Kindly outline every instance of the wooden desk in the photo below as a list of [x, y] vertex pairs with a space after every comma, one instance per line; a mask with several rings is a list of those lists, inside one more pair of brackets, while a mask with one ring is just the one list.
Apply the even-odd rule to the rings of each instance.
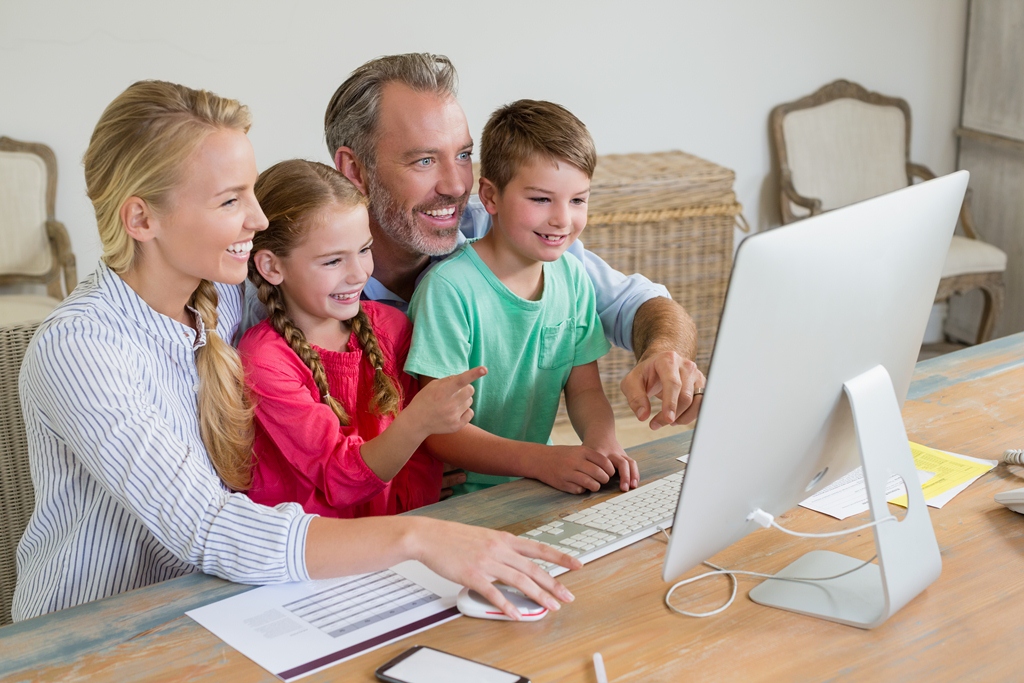
[[[578, 598], [575, 603], [537, 623], [516, 624], [460, 619], [314, 675], [306, 681], [372, 681], [374, 667], [415, 642], [430, 645], [524, 674], [534, 681], [594, 681], [590, 655], [600, 650], [612, 681], [753, 680], [773, 681], [980, 680], [1021, 680], [1020, 645], [1024, 640], [1024, 518], [994, 503], [992, 494], [1024, 485], [1024, 478], [1000, 465], [941, 510], [930, 510], [944, 565], [940, 579], [877, 630], [865, 631], [755, 605], [744, 596], [755, 583], [742, 579], [737, 603], [724, 614], [708, 619], [691, 619], [669, 614], [662, 602], [667, 586], [659, 579], [665, 544], [658, 538], [648, 539], [561, 577]], [[193, 575], [0, 629], [0, 677], [4, 680], [113, 680], [273, 681], [277, 680], [183, 615], [186, 610], [249, 589], [204, 575]], [[996, 458], [1007, 447], [1024, 447], [1024, 333], [919, 364], [903, 414], [911, 440], [976, 457]], [[526, 480], [431, 507], [425, 513], [519, 532], [589, 504], [600, 496], [573, 497]], [[773, 573], [814, 546], [867, 558], [874, 554], [871, 531], [833, 540], [803, 541], [768, 530], [754, 533], [713, 559], [723, 566]], [[688, 447], [688, 434], [632, 449], [645, 477], [661, 476], [679, 468], [674, 458]], [[833, 529], [861, 524], [863, 517], [839, 522], [798, 507], [783, 517], [795, 530]], [[703, 610], [727, 596], [725, 578], [693, 588], [685, 604]]]

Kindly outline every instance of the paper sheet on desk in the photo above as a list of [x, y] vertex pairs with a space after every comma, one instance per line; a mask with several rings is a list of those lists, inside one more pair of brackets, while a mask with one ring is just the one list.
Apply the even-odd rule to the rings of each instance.
[[[996, 461], [979, 459], [937, 450], [911, 442], [909, 442], [916, 466], [920, 470], [934, 471], [936, 475], [923, 485], [922, 489], [927, 503], [930, 507], [940, 508], [977, 479], [997, 465]], [[906, 508], [907, 502], [905, 495], [898, 499], [889, 501]]]
[[[859, 467], [799, 504], [801, 506], [841, 520], [868, 510], [869, 506], [862, 468]], [[901, 478], [895, 475], [886, 482], [886, 499], [890, 502], [898, 498], [906, 498], [906, 489]], [[922, 486], [935, 475], [930, 472], [917, 471]]]
[[[995, 466], [995, 462], [940, 451], [910, 442], [911, 451], [914, 458], [927, 504], [932, 507], [940, 508], [984, 473]], [[841, 519], [869, 510], [861, 467], [852, 472], [801, 503], [801, 506]], [[893, 477], [887, 482], [886, 499], [892, 503], [906, 506], [906, 492], [899, 477]]]
[[[459, 616], [455, 603], [461, 587], [439, 576], [418, 562], [408, 561], [386, 570], [352, 577], [264, 586], [190, 611], [186, 614], [238, 651], [282, 680], [292, 681]], [[408, 589], [404, 604], [399, 605], [384, 598], [373, 599], [374, 595], [393, 594], [396, 587]], [[349, 596], [355, 592], [371, 597], [354, 604]]]

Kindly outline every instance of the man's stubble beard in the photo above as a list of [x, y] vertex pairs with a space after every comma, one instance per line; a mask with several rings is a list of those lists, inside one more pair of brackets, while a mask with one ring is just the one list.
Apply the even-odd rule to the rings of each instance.
[[[421, 209], [415, 208], [410, 212], [405, 211], [379, 179], [373, 170], [367, 172], [367, 186], [369, 197], [369, 213], [386, 235], [409, 250], [422, 255], [433, 256], [443, 256], [452, 252], [456, 248], [458, 227], [437, 231], [428, 236], [418, 228], [414, 214]], [[425, 207], [426, 211], [454, 204], [459, 207], [455, 213], [460, 219], [468, 197], [468, 192], [465, 198], [443, 198], [438, 207]]]

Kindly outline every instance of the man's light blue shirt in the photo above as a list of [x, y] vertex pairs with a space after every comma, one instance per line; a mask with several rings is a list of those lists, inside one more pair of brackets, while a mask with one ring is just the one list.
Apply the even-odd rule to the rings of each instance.
[[[639, 274], [627, 276], [611, 267], [598, 256], [584, 249], [582, 244], [578, 239], [566, 251], [581, 261], [594, 286], [598, 313], [607, 339], [615, 345], [632, 351], [632, 333], [634, 316], [642, 304], [654, 297], [671, 298], [667, 289]], [[479, 239], [491, 229], [491, 217], [475, 194], [470, 199], [460, 221], [455, 251], [469, 239]], [[372, 276], [364, 288], [363, 297], [391, 305], [406, 313], [408, 308], [408, 302], [392, 292]], [[429, 266], [417, 277], [417, 285], [434, 264], [449, 257], [445, 255], [432, 257]]]

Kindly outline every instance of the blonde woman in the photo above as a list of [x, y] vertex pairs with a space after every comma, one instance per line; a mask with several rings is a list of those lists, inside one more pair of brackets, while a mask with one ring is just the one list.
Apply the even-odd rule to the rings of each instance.
[[252, 412], [245, 399], [239, 358], [230, 344], [240, 321], [242, 302], [238, 284], [245, 280], [252, 237], [268, 225], [252, 191], [258, 173], [248, 137], [248, 110], [235, 101], [167, 82], [136, 82], [109, 105], [96, 126], [84, 161], [88, 193], [94, 205], [104, 253], [98, 268], [41, 326], [25, 357], [19, 382], [36, 494], [36, 507], [18, 549], [18, 579], [11, 616], [18, 621], [200, 570], [241, 583], [264, 584], [374, 571], [407, 559], [418, 559], [448, 578], [476, 589], [514, 618], [519, 615], [490, 583], [497, 580], [517, 587], [551, 609], [573, 597], [528, 558], [540, 558], [575, 568], [578, 562], [547, 547], [499, 532], [423, 518], [326, 519], [307, 514], [295, 503], [270, 508], [253, 503], [244, 493], [252, 481]]

